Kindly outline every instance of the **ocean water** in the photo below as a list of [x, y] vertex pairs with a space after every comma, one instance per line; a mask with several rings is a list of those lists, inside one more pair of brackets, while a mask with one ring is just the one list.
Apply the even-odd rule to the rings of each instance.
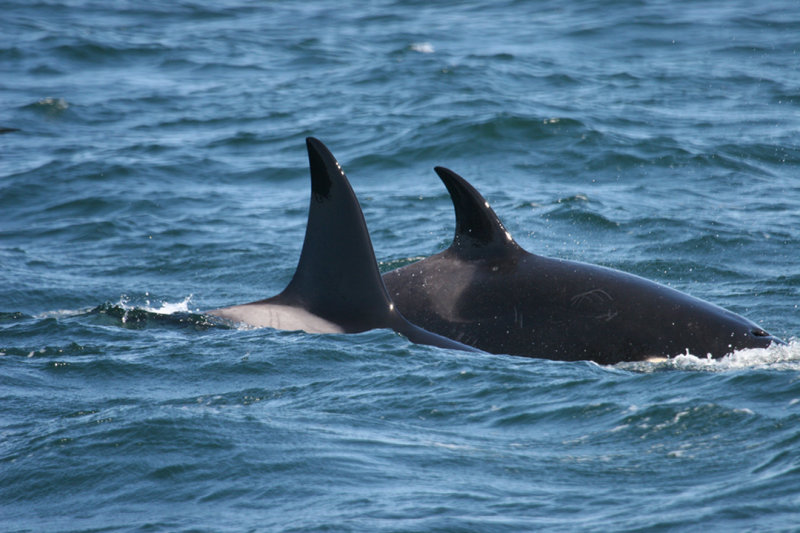
[[[354, 2], [169, 2], [0, 0], [0, 405], [0, 531], [800, 531], [800, 139], [800, 5], [795, 1], [639, 1]], [[607, 265], [645, 276], [741, 313], [789, 342], [788, 346], [738, 352], [718, 362], [682, 355], [666, 362], [606, 366], [455, 352], [412, 344], [390, 331], [329, 335], [223, 328], [206, 322], [201, 310], [263, 298], [282, 290], [294, 271], [304, 233], [309, 187], [304, 137], [320, 137], [340, 160], [361, 202], [382, 270], [389, 270], [444, 249], [453, 237], [453, 206], [431, 167], [442, 164], [465, 176], [486, 197], [517, 241], [531, 252]]]

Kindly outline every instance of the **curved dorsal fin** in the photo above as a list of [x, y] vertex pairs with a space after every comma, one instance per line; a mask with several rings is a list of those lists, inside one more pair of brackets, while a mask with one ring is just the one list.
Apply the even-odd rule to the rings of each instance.
[[482, 258], [518, 252], [522, 250], [508, 232], [482, 195], [463, 178], [454, 172], [446, 168], [437, 166], [435, 170], [447, 188], [455, 207], [456, 225], [454, 240], [449, 249], [466, 258]]
[[[284, 303], [300, 305], [314, 314], [340, 324], [348, 331], [362, 331], [381, 326], [393, 305], [382, 281], [365, 221], [359, 203], [340, 165], [324, 144], [315, 138], [308, 137], [307, 142], [312, 188], [306, 234], [297, 269], [289, 285], [276, 299]], [[365, 318], [374, 323], [365, 323]]]
[[423, 329], [407, 321], [394, 305], [387, 291], [379, 271], [363, 214], [353, 191], [341, 167], [329, 150], [317, 139], [309, 137], [307, 141], [312, 188], [306, 233], [298, 266], [288, 286], [277, 296], [254, 302], [212, 310], [207, 313], [238, 323], [281, 329], [303, 330], [316, 333], [356, 333], [378, 328], [390, 328], [414, 342], [447, 348], [472, 351], [476, 349]]

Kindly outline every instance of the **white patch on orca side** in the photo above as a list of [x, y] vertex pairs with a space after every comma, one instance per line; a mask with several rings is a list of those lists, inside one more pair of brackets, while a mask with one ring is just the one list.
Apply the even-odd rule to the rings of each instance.
[[207, 313], [227, 320], [237, 324], [245, 324], [252, 328], [258, 328], [267, 327], [280, 330], [291, 331], [303, 331], [314, 334], [333, 333], [345, 333], [344, 329], [340, 326], [311, 313], [303, 308], [274, 304], [245, 304], [212, 310]]

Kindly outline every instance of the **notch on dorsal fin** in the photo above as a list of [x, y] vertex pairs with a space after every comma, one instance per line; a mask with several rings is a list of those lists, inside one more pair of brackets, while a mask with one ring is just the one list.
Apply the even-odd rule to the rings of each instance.
[[449, 249], [466, 258], [483, 258], [519, 252], [523, 249], [516, 243], [483, 196], [462, 177], [449, 169], [436, 166], [435, 170], [447, 188], [454, 205], [456, 221], [455, 237]]
[[[376, 262], [373, 248], [359, 203], [341, 167], [330, 151], [317, 139], [309, 137], [307, 142], [312, 188], [306, 234], [297, 269], [289, 285], [276, 299], [279, 303], [299, 305], [316, 315], [337, 322], [348, 332], [363, 331], [377, 327], [385, 327], [386, 314], [393, 306], [385, 288]], [[364, 323], [370, 317], [374, 323]]]

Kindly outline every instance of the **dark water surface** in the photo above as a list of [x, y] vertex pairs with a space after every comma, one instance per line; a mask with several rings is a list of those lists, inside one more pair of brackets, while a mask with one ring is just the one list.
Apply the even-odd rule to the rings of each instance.
[[[0, 531], [248, 531], [797, 530], [800, 518], [800, 296], [800, 6], [794, 1], [766, 2], [367, 2], [341, 8], [342, 3], [33, 1], [0, 1], [0, 280]], [[681, 356], [666, 362], [614, 366], [459, 353], [411, 344], [388, 330], [349, 336], [221, 328], [207, 323], [200, 310], [268, 297], [284, 287], [294, 271], [304, 233], [309, 191], [304, 136], [321, 138], [341, 161], [361, 202], [382, 269], [388, 270], [447, 247], [454, 227], [451, 201], [431, 167], [444, 164], [464, 176], [484, 194], [519, 243], [534, 253], [598, 263], [646, 276], [742, 314], [791, 342], [787, 347], [742, 351], [719, 362]]]

